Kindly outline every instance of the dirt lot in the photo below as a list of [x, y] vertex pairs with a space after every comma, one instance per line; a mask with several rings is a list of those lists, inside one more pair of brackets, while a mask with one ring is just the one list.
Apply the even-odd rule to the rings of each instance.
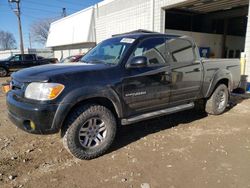
[[[101, 187], [156, 188], [160, 187], [164, 188], [203, 187], [250, 187], [250, 100], [239, 100], [237, 105], [221, 116], [208, 116], [204, 114], [200, 114], [192, 110], [126, 127], [122, 128], [117, 137], [115, 144], [109, 153], [97, 159], [89, 161], [82, 161], [75, 159], [64, 149], [59, 135], [45, 136], [30, 135], [18, 129], [8, 120], [6, 111], [5, 96], [0, 93], [0, 187]], [[6, 79], [0, 79], [1, 82]]]

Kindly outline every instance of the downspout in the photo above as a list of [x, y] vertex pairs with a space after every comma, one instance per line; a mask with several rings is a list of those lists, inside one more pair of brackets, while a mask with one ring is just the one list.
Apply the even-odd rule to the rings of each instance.
[[248, 75], [248, 82], [250, 82], [250, 16], [249, 18], [250, 14], [250, 2], [249, 4], [248, 15], [247, 28], [246, 32], [245, 47], [245, 61], [246, 61], [244, 74], [247, 75]]
[[155, 9], [155, 0], [151, 0], [151, 30], [154, 31], [154, 23]]
[[95, 43], [97, 43], [97, 37], [96, 32], [97, 34], [96, 29], [96, 20], [99, 16], [98, 17], [99, 11], [98, 3], [97, 3], [94, 8], [94, 12], [93, 16], [94, 14], [93, 23], [94, 24], [93, 28], [94, 32], [93, 30], [94, 38]]

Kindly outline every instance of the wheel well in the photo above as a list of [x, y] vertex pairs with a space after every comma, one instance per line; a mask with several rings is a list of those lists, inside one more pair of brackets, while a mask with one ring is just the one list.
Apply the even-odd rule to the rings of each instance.
[[212, 95], [216, 89], [220, 84], [225, 84], [228, 88], [229, 86], [229, 79], [224, 78], [224, 79], [219, 80], [213, 89], [208, 98], [212, 96]]
[[79, 102], [72, 107], [66, 116], [64, 120], [62, 125], [61, 130], [65, 130], [63, 132], [68, 128], [63, 126], [65, 126], [65, 122], [66, 122], [70, 114], [76, 109], [83, 105], [90, 104], [94, 104], [103, 106], [110, 110], [114, 115], [116, 119], [117, 120], [118, 120], [118, 116], [119, 117], [115, 107], [111, 100], [108, 99], [103, 97], [94, 97], [96, 98], [87, 99]]
[[215, 89], [221, 84], [225, 84], [228, 88], [229, 84], [229, 80], [225, 78], [226, 79], [222, 79], [218, 81], [215, 87]]
[[2, 68], [6, 70], [8, 73], [8, 69], [6, 67], [2, 66], [0, 66], [0, 68]]

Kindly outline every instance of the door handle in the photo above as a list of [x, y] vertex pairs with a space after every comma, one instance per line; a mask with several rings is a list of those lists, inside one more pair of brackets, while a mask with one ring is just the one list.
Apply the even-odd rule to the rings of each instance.
[[169, 75], [170, 73], [169, 72], [165, 72], [165, 75]]
[[200, 72], [202, 70], [200, 68], [196, 68], [192, 71], [196, 72]]

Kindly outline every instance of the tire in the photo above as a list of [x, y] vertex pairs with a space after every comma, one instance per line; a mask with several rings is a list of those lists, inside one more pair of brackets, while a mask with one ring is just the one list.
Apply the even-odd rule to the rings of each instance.
[[223, 113], [224, 113], [228, 103], [229, 96], [229, 92], [227, 86], [223, 84], [220, 84], [215, 90], [210, 98], [207, 100], [206, 105], [206, 109], [205, 109], [208, 114], [215, 115], [219, 115]]
[[83, 159], [88, 160], [99, 157], [105, 153], [110, 147], [114, 141], [117, 129], [116, 120], [114, 116], [110, 110], [103, 106], [97, 105], [85, 105], [75, 110], [75, 111], [71, 114], [66, 122], [66, 127], [68, 127], [65, 134], [63, 138], [63, 143], [65, 148], [75, 157], [79, 159]]
[[6, 77], [8, 74], [8, 72], [5, 68], [1, 67], [0, 68], [0, 77]]

